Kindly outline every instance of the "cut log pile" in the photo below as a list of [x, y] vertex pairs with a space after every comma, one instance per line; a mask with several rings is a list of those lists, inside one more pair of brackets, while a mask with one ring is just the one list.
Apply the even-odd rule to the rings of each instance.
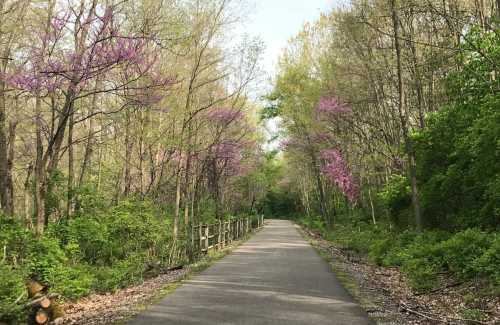
[[28, 311], [28, 324], [38, 325], [47, 324], [52, 320], [62, 315], [62, 311], [56, 300], [60, 296], [52, 293], [48, 295], [47, 291], [47, 287], [34, 280], [30, 280], [27, 284], [28, 295], [32, 300], [24, 306]]

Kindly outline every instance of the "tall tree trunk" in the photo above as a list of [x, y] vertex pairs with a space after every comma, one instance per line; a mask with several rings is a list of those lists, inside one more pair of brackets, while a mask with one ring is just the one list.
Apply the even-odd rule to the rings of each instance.
[[330, 215], [326, 206], [326, 201], [325, 192], [319, 168], [319, 163], [314, 152], [310, 149], [310, 155], [313, 166], [313, 170], [314, 176], [316, 180], [319, 197], [320, 212], [327, 224], [328, 228], [331, 228], [332, 222]]
[[33, 171], [33, 165], [30, 163], [27, 167], [27, 171], [26, 178], [24, 184], [24, 211], [25, 225], [30, 229], [34, 228], [33, 227], [32, 218], [32, 209], [31, 204], [32, 200], [31, 189], [31, 183], [30, 183], [32, 171]]
[[9, 145], [7, 163], [7, 175], [6, 184], [8, 204], [7, 205], [8, 209], [7, 212], [10, 216], [15, 214], [14, 191], [14, 185], [12, 173], [13, 165], [15, 157], [15, 143], [16, 133], [17, 121], [11, 121], [9, 124]]
[[[88, 122], [88, 131], [85, 148], [84, 154], [84, 158], [81, 167], [80, 174], [78, 182], [78, 187], [82, 186], [85, 180], [85, 176], [87, 171], [90, 167], [94, 144], [94, 117], [89, 117]], [[91, 106], [88, 111], [88, 115], [90, 116], [96, 111], [97, 101], [98, 95], [97, 90], [99, 87], [99, 81], [96, 81], [95, 89], [96, 91], [92, 96]]]
[[180, 216], [181, 194], [181, 176], [182, 162], [182, 158], [179, 158], [178, 171], [177, 169], [176, 178], [176, 186], [175, 207], [173, 225], [173, 236], [174, 240], [178, 237], [179, 225]]
[[129, 112], [126, 112], [125, 147], [125, 151], [124, 174], [124, 183], [123, 196], [127, 197], [130, 193], [131, 187], [131, 166], [132, 146], [133, 146], [130, 133], [131, 123]]
[[[6, 86], [4, 81], [0, 77], [0, 202], [1, 208], [6, 215], [13, 215], [13, 208], [11, 205], [12, 200], [10, 196], [8, 180], [9, 169], [8, 162], [8, 141], [6, 105], [6, 98], [5, 94]], [[1, 58], [1, 66], [0, 73], [4, 73], [6, 70], [7, 62], [8, 58]]]
[[73, 201], [74, 195], [73, 196], [74, 187], [73, 189], [74, 181], [74, 150], [73, 141], [74, 119], [74, 113], [72, 112], [69, 120], [68, 135], [68, 172], [67, 195], [67, 199], [66, 214], [69, 218], [73, 212]]
[[399, 18], [396, 6], [395, 0], [391, 0], [391, 6], [394, 35], [394, 42], [396, 55], [397, 65], [398, 111], [401, 125], [405, 142], [406, 152], [408, 156], [409, 164], [409, 173], [412, 192], [412, 201], [415, 217], [415, 223], [418, 231], [422, 231], [422, 220], [416, 174], [416, 168], [415, 155], [412, 141], [409, 136], [408, 123], [408, 115], [404, 107], [404, 91], [402, 75], [401, 50], [400, 46], [399, 25]]
[[44, 231], [45, 219], [45, 177], [43, 160], [42, 123], [43, 123], [41, 113], [41, 99], [38, 95], [35, 100], [36, 122], [36, 151], [34, 183], [35, 183], [35, 191], [34, 195], [35, 199], [35, 207], [36, 225], [35, 230], [37, 235], [42, 235]]

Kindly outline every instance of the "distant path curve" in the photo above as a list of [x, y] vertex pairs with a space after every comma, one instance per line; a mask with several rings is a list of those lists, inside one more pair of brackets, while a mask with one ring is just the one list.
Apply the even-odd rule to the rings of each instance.
[[355, 303], [330, 270], [329, 266], [301, 236], [292, 222], [281, 220], [267, 220], [265, 228], [229, 255], [216, 263], [200, 274], [185, 282], [174, 292], [130, 322], [129, 325], [164, 324], [174, 324], [178, 325], [191, 324], [215, 325], [234, 324], [278, 324], [289, 325], [302, 324], [315, 325], [338, 324], [355, 325], [374, 324], [360, 306]]

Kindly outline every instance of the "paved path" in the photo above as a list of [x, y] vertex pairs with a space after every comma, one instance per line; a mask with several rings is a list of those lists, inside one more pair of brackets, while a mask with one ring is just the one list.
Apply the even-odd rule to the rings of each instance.
[[266, 220], [266, 227], [228, 256], [219, 261], [200, 274], [185, 282], [174, 292], [129, 323], [131, 325], [162, 324], [174, 324], [178, 325], [191, 324], [215, 325], [234, 324], [285, 324], [289, 325], [302, 324], [318, 325], [329, 324], [350, 324], [373, 324], [368, 318], [367, 314], [356, 304], [331, 272], [328, 265], [302, 237], [291, 222], [278, 220]]

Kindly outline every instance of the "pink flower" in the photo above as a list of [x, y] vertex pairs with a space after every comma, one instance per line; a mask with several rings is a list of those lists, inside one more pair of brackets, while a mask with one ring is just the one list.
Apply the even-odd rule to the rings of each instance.
[[207, 118], [212, 121], [218, 123], [222, 123], [226, 124], [235, 121], [241, 120], [244, 116], [242, 112], [233, 108], [215, 108], [210, 110], [207, 114]]
[[340, 100], [339, 98], [335, 97], [322, 97], [319, 102], [316, 109], [317, 112], [320, 113], [332, 116], [333, 115], [348, 114], [352, 113], [352, 109], [345, 103]]
[[321, 151], [321, 156], [325, 163], [321, 169], [322, 173], [326, 176], [338, 187], [351, 203], [357, 201], [359, 194], [359, 189], [357, 185], [354, 181], [352, 175], [349, 170], [345, 161], [340, 151], [336, 149], [330, 149]]
[[211, 153], [217, 164], [219, 168], [224, 169], [226, 174], [230, 176], [234, 176], [238, 175], [243, 172], [241, 163], [243, 158], [242, 151], [244, 145], [233, 140], [224, 140], [219, 143], [215, 144], [211, 149]]

